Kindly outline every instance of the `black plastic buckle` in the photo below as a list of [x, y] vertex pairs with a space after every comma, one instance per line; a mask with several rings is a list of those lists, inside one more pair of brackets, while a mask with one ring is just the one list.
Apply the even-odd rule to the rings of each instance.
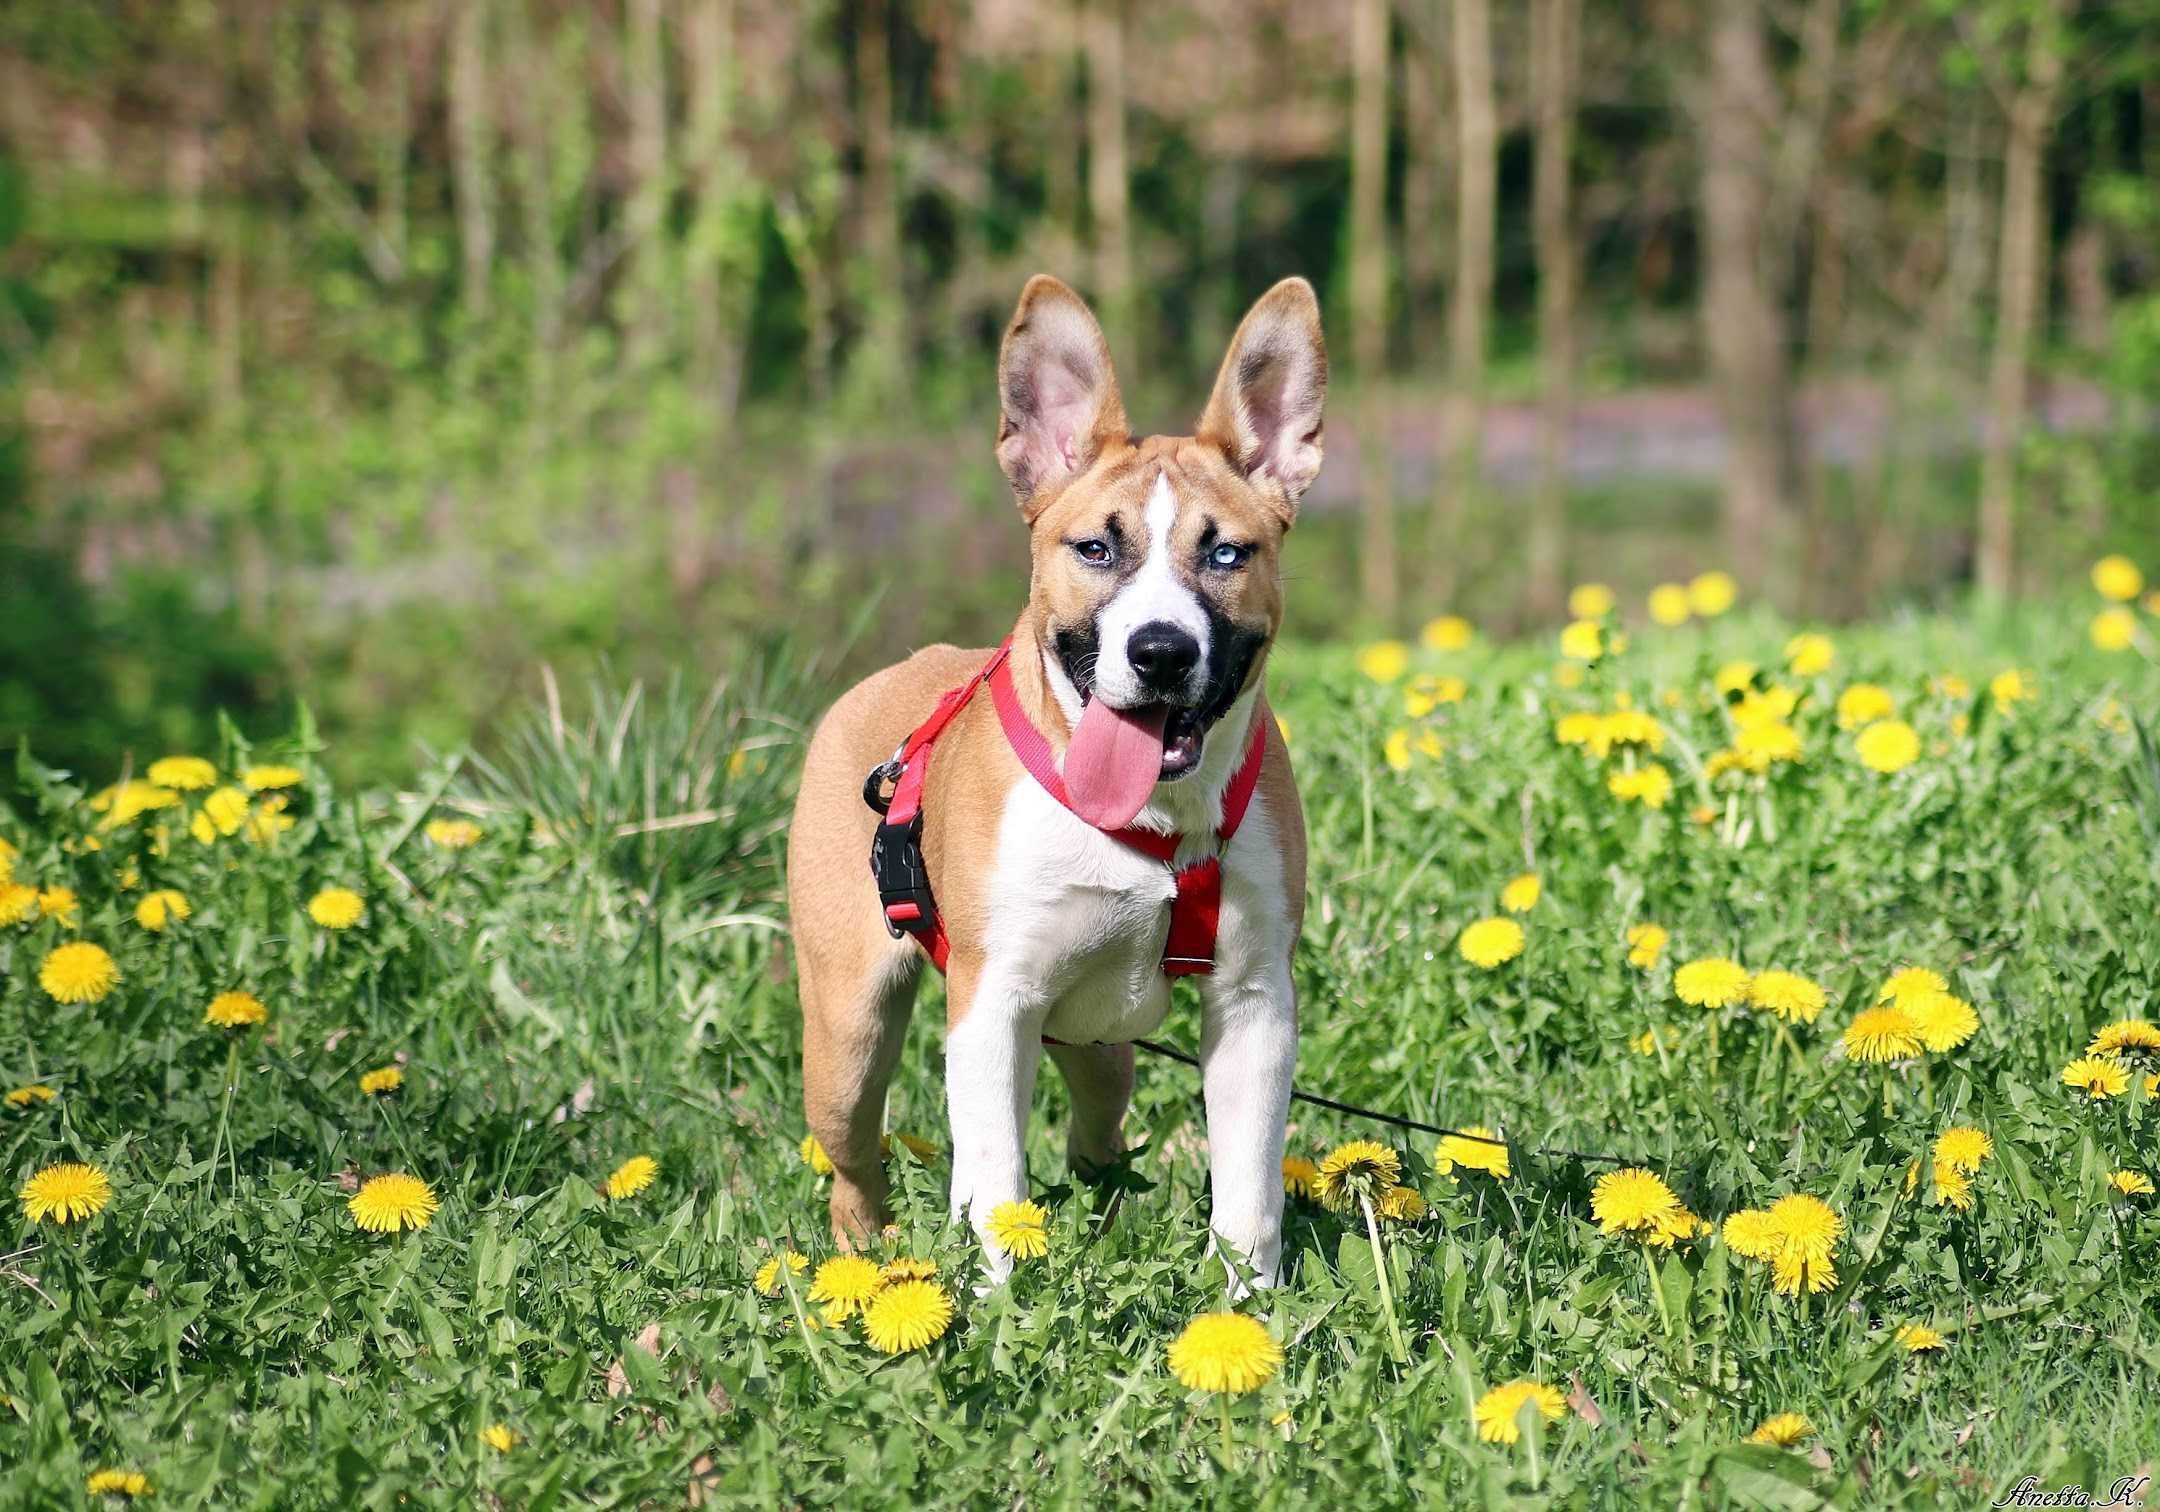
[[882, 823], [875, 832], [870, 859], [887, 928], [895, 939], [906, 933], [928, 935], [935, 923], [935, 907], [921, 848], [922, 816], [919, 812], [905, 824]]

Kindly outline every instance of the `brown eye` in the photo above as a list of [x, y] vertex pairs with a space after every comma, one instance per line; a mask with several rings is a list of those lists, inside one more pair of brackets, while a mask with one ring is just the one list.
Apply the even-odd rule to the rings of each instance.
[[1071, 543], [1072, 548], [1082, 561], [1092, 566], [1104, 566], [1109, 564], [1112, 558], [1112, 550], [1106, 542], [1096, 539], [1087, 539]]

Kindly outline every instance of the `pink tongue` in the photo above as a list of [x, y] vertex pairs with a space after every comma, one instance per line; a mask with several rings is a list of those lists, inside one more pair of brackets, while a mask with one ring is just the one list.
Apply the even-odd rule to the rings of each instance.
[[1072, 808], [1081, 818], [1101, 829], [1118, 829], [1129, 825], [1149, 799], [1160, 773], [1169, 706], [1157, 704], [1129, 710], [1112, 709], [1098, 697], [1087, 704], [1067, 746], [1063, 775]]

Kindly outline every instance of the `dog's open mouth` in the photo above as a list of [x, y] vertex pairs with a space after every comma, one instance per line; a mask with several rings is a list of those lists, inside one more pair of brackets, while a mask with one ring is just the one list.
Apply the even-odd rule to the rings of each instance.
[[1115, 709], [1099, 698], [1089, 698], [1068, 744], [1063, 775], [1071, 807], [1097, 827], [1116, 829], [1128, 825], [1144, 806], [1157, 783], [1182, 778], [1199, 766], [1206, 724], [1201, 711], [1160, 702]]
[[1173, 706], [1165, 723], [1158, 781], [1169, 781], [1184, 777], [1197, 768], [1200, 762], [1205, 729], [1199, 710]]

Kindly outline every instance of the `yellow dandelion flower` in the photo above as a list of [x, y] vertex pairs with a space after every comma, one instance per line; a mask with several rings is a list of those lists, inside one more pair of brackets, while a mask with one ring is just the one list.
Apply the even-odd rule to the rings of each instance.
[[54, 919], [63, 927], [73, 929], [78, 923], [79, 902], [77, 894], [71, 889], [61, 885], [38, 892], [37, 897], [38, 909], [42, 917]]
[[1661, 810], [1670, 801], [1674, 788], [1669, 771], [1659, 763], [1649, 763], [1639, 768], [1613, 772], [1607, 778], [1608, 791], [1621, 802], [1637, 801], [1654, 810]]
[[1684, 624], [1692, 616], [1687, 588], [1678, 584], [1666, 583], [1655, 586], [1648, 595], [1647, 608], [1651, 619], [1660, 626], [1671, 628]]
[[1283, 1350], [1260, 1321], [1232, 1312], [1216, 1312], [1194, 1318], [1167, 1348], [1168, 1365], [1177, 1379], [1189, 1389], [1216, 1393], [1239, 1394], [1255, 1390], [1272, 1378], [1283, 1361]]
[[1356, 666], [1361, 673], [1372, 681], [1385, 685], [1399, 681], [1407, 671], [1409, 663], [1409, 649], [1402, 641], [1389, 639], [1373, 642], [1361, 647], [1356, 654]]
[[1591, 620], [1600, 619], [1611, 612], [1616, 602], [1613, 590], [1605, 584], [1592, 582], [1578, 585], [1571, 590], [1567, 601], [1569, 614], [1577, 620]]
[[1474, 636], [1474, 629], [1468, 620], [1456, 615], [1443, 615], [1427, 621], [1420, 631], [1420, 642], [1427, 649], [1439, 652], [1459, 651], [1468, 647]]
[[1988, 686], [1990, 696], [1999, 712], [2011, 713], [2017, 704], [2037, 699], [2037, 684], [2017, 668], [2003, 670], [1991, 679]]
[[1411, 679], [1404, 689], [1404, 707], [1406, 715], [1413, 720], [1423, 720], [1441, 706], [1461, 702], [1467, 694], [1467, 683], [1462, 677], [1422, 675]]
[[34, 886], [0, 881], [0, 927], [21, 923], [34, 917], [38, 910], [38, 891]]
[[147, 769], [146, 776], [153, 785], [184, 792], [212, 787], [218, 779], [215, 765], [205, 759], [191, 756], [168, 756], [152, 763]]
[[1765, 1419], [1748, 1437], [1747, 1442], [1756, 1445], [1783, 1448], [1793, 1447], [1812, 1435], [1815, 1430], [1807, 1417], [1798, 1412], [1783, 1412]]
[[348, 1201], [348, 1209], [359, 1228], [370, 1232], [395, 1233], [406, 1227], [418, 1231], [427, 1227], [440, 1206], [440, 1201], [426, 1182], [409, 1174], [393, 1173], [375, 1176], [366, 1181]]
[[875, 1296], [883, 1284], [877, 1263], [859, 1255], [841, 1255], [823, 1262], [813, 1276], [809, 1294], [810, 1300], [826, 1305], [830, 1314], [829, 1321], [844, 1322]]
[[1315, 1195], [1319, 1167], [1311, 1160], [1297, 1156], [1286, 1156], [1281, 1163], [1282, 1176], [1286, 1196], [1299, 1199], [1312, 1199]]
[[1939, 1167], [1946, 1167], [1970, 1174], [1979, 1170], [1984, 1161], [1992, 1155], [1992, 1140], [1985, 1131], [1969, 1126], [1952, 1126], [1942, 1131], [1933, 1145], [1933, 1161]]
[[92, 1496], [109, 1495], [136, 1498], [151, 1494], [152, 1486], [147, 1477], [140, 1471], [106, 1468], [93, 1472], [86, 1478], [85, 1487], [86, 1493]]
[[1635, 1053], [1647, 1057], [1655, 1054], [1662, 1048], [1670, 1053], [1677, 1053], [1681, 1043], [1680, 1032], [1676, 1026], [1667, 1026], [1646, 1028], [1630, 1042]]
[[1388, 767], [1399, 773], [1409, 771], [1411, 763], [1411, 738], [1407, 729], [1398, 727], [1390, 731], [1383, 741], [1383, 758]]
[[1788, 1252], [1775, 1256], [1772, 1262], [1773, 1287], [1782, 1294], [1793, 1296], [1818, 1293], [1836, 1286], [1838, 1275], [1834, 1261]]
[[1626, 933], [1626, 940], [1629, 947], [1628, 964], [1647, 970], [1656, 966], [1669, 940], [1669, 931], [1655, 923], [1643, 923], [1629, 927]]
[[1630, 708], [1619, 708], [1597, 717], [1586, 743], [1593, 755], [1602, 761], [1616, 750], [1639, 747], [1654, 755], [1662, 750], [1665, 739], [1664, 727], [1647, 711]]
[[1827, 1001], [1824, 989], [1809, 979], [1789, 971], [1771, 970], [1756, 975], [1748, 982], [1748, 996], [1752, 1006], [1772, 1013], [1784, 1021], [1811, 1024], [1818, 1018]]
[[1559, 647], [1561, 655], [1570, 660], [1582, 662], [1594, 662], [1604, 654], [1604, 638], [1601, 624], [1591, 620], [1577, 620], [1567, 625], [1560, 634]]
[[2131, 1056], [2160, 1054], [2160, 1028], [2142, 1017], [2117, 1021], [2105, 1026], [2092, 1037], [2085, 1052], [2088, 1056]]
[[485, 1445], [500, 1454], [507, 1454], [521, 1442], [521, 1436], [504, 1423], [496, 1423], [484, 1428], [479, 1436]]
[[1469, 1125], [1457, 1133], [1443, 1136], [1435, 1149], [1435, 1167], [1441, 1174], [1451, 1174], [1456, 1167], [1481, 1171], [1505, 1180], [1510, 1174], [1509, 1146], [1496, 1140], [1493, 1130], [1483, 1125]]
[[1605, 1234], [1654, 1229], [1659, 1219], [1682, 1209], [1678, 1197], [1662, 1179], [1646, 1169], [1628, 1168], [1607, 1173], [1599, 1178], [1593, 1190], [1592, 1214]]
[[1526, 944], [1522, 927], [1510, 918], [1490, 917], [1472, 923], [1463, 929], [1458, 942], [1458, 951], [1467, 962], [1485, 969], [1493, 969], [1521, 955]]
[[1557, 742], [1564, 745], [1589, 745], [1599, 736], [1604, 718], [1594, 711], [1576, 711], [1560, 717], [1555, 723], [1554, 736]]
[[1500, 895], [1501, 905], [1507, 912], [1521, 914], [1533, 909], [1541, 897], [1542, 887], [1539, 877], [1531, 872], [1514, 876], [1503, 888]]
[[206, 798], [196, 818], [209, 824], [217, 836], [232, 836], [241, 829], [249, 814], [249, 801], [246, 793], [237, 787], [220, 787]]
[[1690, 1240], [1715, 1232], [1714, 1226], [1693, 1213], [1684, 1206], [1676, 1204], [1674, 1208], [1654, 1218], [1651, 1223], [1641, 1234], [1645, 1243], [1658, 1248], [1671, 1249], [1677, 1241]]
[[1413, 1223], [1420, 1221], [1427, 1215], [1427, 1204], [1420, 1193], [1408, 1186], [1395, 1186], [1384, 1193], [1374, 1206], [1378, 1217], [1398, 1222]]
[[1548, 1422], [1556, 1422], [1566, 1414], [1565, 1397], [1555, 1388], [1533, 1380], [1522, 1379], [1489, 1389], [1475, 1402], [1473, 1414], [1481, 1441], [1514, 1445], [1520, 1439], [1519, 1416], [1526, 1405], [1534, 1405], [1539, 1416]]
[[1781, 721], [1767, 719], [1741, 726], [1736, 733], [1732, 748], [1744, 770], [1758, 774], [1767, 772], [1772, 764], [1782, 762], [1797, 762], [1803, 757], [1804, 747], [1798, 732]]
[[50, 1103], [58, 1096], [56, 1089], [43, 1083], [33, 1083], [9, 1090], [0, 1101], [13, 1108], [26, 1109], [35, 1104]]
[[927, 1279], [906, 1279], [887, 1286], [867, 1303], [863, 1311], [865, 1337], [872, 1346], [889, 1355], [925, 1348], [945, 1334], [954, 1315], [950, 1299], [941, 1286]]
[[304, 779], [304, 773], [296, 767], [279, 764], [263, 764], [249, 767], [242, 776], [244, 786], [255, 793], [297, 787]]
[[1921, 754], [1920, 738], [1914, 728], [1902, 720], [1886, 719], [1871, 724], [1862, 730], [1855, 741], [1855, 752], [1864, 765], [1879, 773], [1893, 774], [1911, 765]]
[[451, 850], [464, 850], [474, 845], [482, 838], [483, 830], [476, 822], [462, 818], [439, 818], [427, 822], [425, 834], [428, 841], [439, 848]]
[[275, 794], [259, 803], [247, 821], [244, 838], [250, 844], [262, 847], [274, 846], [280, 836], [294, 827], [296, 820], [282, 811], [286, 800], [282, 794]]
[[1743, 693], [1752, 686], [1758, 671], [1757, 663], [1746, 660], [1733, 660], [1722, 664], [1713, 672], [1712, 685], [1720, 695], [1729, 698]]
[[2095, 590], [2106, 598], [2120, 602], [2127, 602], [2136, 598], [2144, 587], [2143, 574], [2135, 562], [2121, 554], [2111, 554], [2095, 562], [2091, 570], [2091, 581]]
[[404, 1077], [401, 1068], [391, 1065], [364, 1072], [359, 1079], [359, 1089], [365, 1096], [385, 1096], [398, 1091], [402, 1088]]
[[2060, 1080], [2065, 1085], [2084, 1092], [2095, 1102], [2126, 1093], [2129, 1083], [2128, 1071], [2121, 1062], [2107, 1058], [2088, 1055], [2072, 1062], [2063, 1069]]
[[1905, 1010], [1892, 1004], [1867, 1009], [1856, 1015], [1840, 1036], [1849, 1057], [1864, 1062], [1888, 1061], [1918, 1055], [1924, 1046], [1917, 1025]]
[[1834, 663], [1836, 655], [1835, 646], [1829, 637], [1818, 633], [1807, 633], [1794, 636], [1785, 645], [1784, 652], [1790, 672], [1796, 677], [1815, 677], [1827, 672]]
[[1002, 1254], [1020, 1260], [1040, 1258], [1048, 1252], [1047, 1212], [1042, 1206], [1031, 1200], [1001, 1202], [993, 1207], [985, 1223], [990, 1244]]
[[883, 1283], [888, 1286], [901, 1281], [917, 1280], [922, 1281], [934, 1280], [938, 1274], [938, 1267], [934, 1261], [909, 1257], [899, 1257], [884, 1263], [880, 1268], [880, 1276]]
[[1775, 1221], [1767, 1210], [1745, 1209], [1727, 1216], [1722, 1226], [1721, 1238], [1729, 1249], [1747, 1259], [1767, 1262], [1773, 1259], [1782, 1248], [1783, 1238]]
[[770, 1257], [763, 1263], [755, 1274], [753, 1283], [757, 1291], [769, 1297], [777, 1295], [781, 1289], [780, 1268], [784, 1262], [790, 1275], [800, 1276], [807, 1270], [809, 1263], [807, 1256], [789, 1249], [784, 1254]]
[[659, 1173], [659, 1163], [649, 1155], [638, 1154], [627, 1160], [610, 1173], [605, 1182], [606, 1195], [612, 1200], [623, 1200], [639, 1194], [652, 1184]]
[[1977, 1012], [1970, 1003], [1947, 992], [1923, 994], [1906, 1008], [1925, 1049], [1942, 1054], [1971, 1040], [1979, 1025]]
[[2155, 1191], [2154, 1183], [2149, 1176], [2139, 1170], [2123, 1169], [2112, 1172], [2108, 1178], [2110, 1187], [2120, 1196], [2154, 1195]]
[[267, 1008], [255, 995], [242, 991], [228, 991], [217, 994], [207, 1005], [203, 1022], [209, 1026], [231, 1029], [260, 1024], [267, 1020]]
[[1768, 1217], [1780, 1236], [1783, 1253], [1815, 1259], [1828, 1259], [1844, 1229], [1843, 1221], [1825, 1202], [1801, 1192], [1781, 1198], [1768, 1209]]
[[44, 991], [56, 1001], [70, 1004], [101, 1002], [122, 980], [112, 958], [102, 947], [86, 942], [71, 942], [58, 947], [46, 956], [40, 968], [39, 981]]
[[0, 836], [0, 882], [8, 881], [12, 877], [14, 863], [20, 853], [19, 848], [3, 836]]
[[1726, 958], [1704, 958], [1686, 962], [1675, 971], [1673, 983], [1674, 990], [1681, 1000], [1693, 1006], [1716, 1009], [1739, 1003], [1747, 996], [1751, 975], [1738, 963]]
[[1893, 717], [1896, 711], [1895, 700], [1886, 688], [1870, 683], [1852, 683], [1842, 691], [1836, 704], [1836, 719], [1840, 728], [1849, 730]]
[[138, 779], [107, 790], [90, 800], [89, 807], [104, 814], [99, 827], [108, 830], [127, 824], [145, 813], [173, 806], [181, 801], [178, 793], [170, 788]]
[[109, 1178], [101, 1168], [90, 1164], [68, 1162], [46, 1166], [31, 1177], [19, 1193], [19, 1200], [30, 1222], [49, 1221], [60, 1225], [94, 1216], [106, 1206], [113, 1194]]
[[161, 933], [175, 920], [184, 921], [192, 915], [192, 908], [187, 898], [177, 890], [159, 889], [146, 894], [139, 902], [135, 910], [135, 919], [142, 928], [153, 933]]
[[1401, 1158], [1393, 1148], [1372, 1140], [1354, 1140], [1338, 1147], [1321, 1160], [1315, 1180], [1315, 1193], [1326, 1205], [1341, 1212], [1355, 1208], [1360, 1198], [1376, 1199], [1401, 1182]]
[[337, 931], [347, 930], [361, 922], [365, 908], [364, 900], [358, 892], [341, 886], [332, 886], [318, 891], [308, 902], [307, 911], [311, 919], [320, 927]]
[[805, 1134], [798, 1147], [799, 1155], [803, 1163], [811, 1168], [815, 1176], [822, 1177], [833, 1173], [834, 1167], [828, 1155], [814, 1135]]
[[2091, 644], [2098, 650], [2111, 653], [2127, 650], [2135, 643], [2138, 629], [2138, 623], [2134, 611], [2118, 605], [2105, 609], [2093, 617], [2089, 624], [2088, 633]]
[[1737, 596], [1737, 585], [1731, 576], [1721, 571], [1709, 571], [1696, 576], [1687, 586], [1689, 608], [1697, 617], [1710, 618], [1721, 616], [1733, 607]]
[[1938, 1352], [1943, 1350], [1946, 1344], [1945, 1337], [1938, 1331], [1925, 1325], [1905, 1324], [1897, 1327], [1893, 1336], [1896, 1342], [1908, 1352], [1914, 1354], [1933, 1351]]
[[1879, 988], [1876, 1001], [1910, 1009], [1920, 998], [1948, 991], [1947, 979], [1929, 968], [1907, 966], [1892, 974]]

